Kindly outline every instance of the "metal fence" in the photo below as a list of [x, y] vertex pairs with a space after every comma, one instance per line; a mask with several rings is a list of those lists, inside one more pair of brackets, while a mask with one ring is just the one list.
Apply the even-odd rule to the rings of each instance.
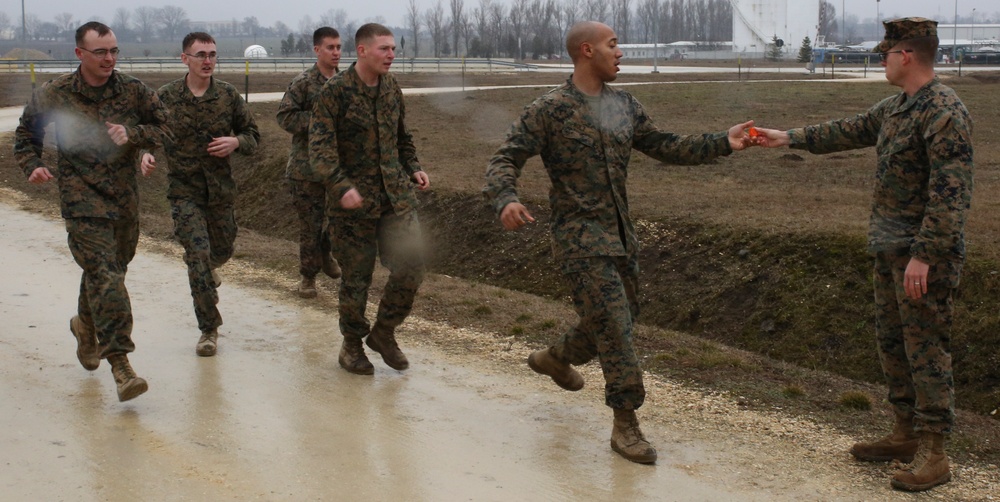
[[[539, 69], [536, 65], [516, 62], [510, 59], [468, 58], [397, 58], [393, 64], [394, 72], [492, 72], [533, 71]], [[257, 58], [253, 59], [225, 58], [218, 61], [217, 71], [279, 72], [299, 72], [312, 66], [315, 62], [315, 58]], [[35, 72], [46, 73], [63, 73], [75, 70], [79, 63], [75, 60], [0, 60], [0, 72], [8, 73], [27, 72], [33, 68]], [[182, 70], [183, 66], [178, 58], [123, 58], [117, 62], [118, 69], [127, 72], [158, 72], [169, 71], [174, 72]], [[355, 58], [345, 58], [340, 61], [345, 67], [354, 62]]]

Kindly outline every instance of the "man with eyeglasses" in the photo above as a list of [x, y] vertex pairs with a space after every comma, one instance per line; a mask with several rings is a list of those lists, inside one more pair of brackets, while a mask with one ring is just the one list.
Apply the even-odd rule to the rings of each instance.
[[[138, 80], [115, 71], [118, 51], [116, 36], [105, 24], [89, 22], [77, 28], [75, 54], [81, 63], [75, 72], [52, 80], [37, 90], [24, 110], [15, 134], [14, 156], [30, 183], [41, 184], [57, 178], [62, 216], [65, 220], [71, 254], [83, 270], [78, 303], [78, 314], [70, 320], [70, 330], [77, 340], [77, 358], [85, 369], [95, 371], [103, 358], [110, 363], [120, 402], [132, 399], [148, 390], [147, 382], [135, 374], [126, 355], [136, 349], [131, 337], [133, 321], [129, 296], [125, 284], [127, 266], [135, 255], [139, 234], [136, 162], [141, 148], [149, 148], [168, 135], [166, 112], [155, 92]], [[52, 172], [42, 158], [45, 127], [53, 123], [58, 156], [56, 173]]]
[[299, 242], [300, 272], [301, 278], [297, 293], [301, 298], [313, 298], [317, 296], [316, 277], [320, 270], [333, 279], [341, 277], [341, 270], [336, 260], [331, 256], [330, 245], [326, 231], [325, 204], [326, 191], [322, 178], [311, 167], [309, 162], [308, 141], [309, 127], [313, 104], [320, 90], [327, 81], [338, 73], [342, 47], [341, 38], [338, 31], [331, 27], [322, 27], [314, 31], [313, 38], [316, 63], [296, 77], [289, 85], [280, 103], [277, 114], [278, 124], [292, 135], [292, 144], [286, 169], [289, 191], [300, 222]]
[[[196, 345], [196, 354], [204, 357], [215, 356], [218, 342], [218, 328], [223, 322], [218, 308], [220, 279], [216, 270], [232, 258], [237, 229], [234, 213], [236, 189], [229, 158], [235, 151], [249, 156], [256, 151], [260, 137], [256, 123], [246, 103], [234, 86], [213, 78], [218, 56], [216, 44], [212, 36], [203, 32], [193, 32], [185, 36], [182, 42], [181, 60], [189, 69], [185, 76], [161, 87], [157, 93], [170, 114], [168, 119], [174, 136], [163, 144], [168, 163], [168, 198], [170, 203], [175, 235], [183, 246], [196, 318], [201, 335]], [[144, 153], [142, 166], [156, 165], [152, 153]]]
[[875, 257], [874, 272], [877, 346], [895, 419], [893, 432], [878, 441], [856, 443], [850, 451], [857, 460], [909, 462], [893, 474], [891, 486], [908, 491], [922, 491], [950, 481], [951, 473], [943, 442], [954, 426], [954, 390], [950, 344], [954, 292], [958, 286], [965, 256], [964, 226], [971, 201], [973, 182], [972, 119], [956, 93], [937, 79], [933, 67], [939, 44], [935, 21], [922, 18], [904, 18], [884, 22], [885, 38], [877, 47], [888, 82], [903, 89], [900, 94], [886, 98], [867, 111], [852, 118], [786, 131], [759, 128], [763, 143], [773, 147], [786, 146], [824, 153], [875, 146], [879, 155], [868, 238], [870, 251]]

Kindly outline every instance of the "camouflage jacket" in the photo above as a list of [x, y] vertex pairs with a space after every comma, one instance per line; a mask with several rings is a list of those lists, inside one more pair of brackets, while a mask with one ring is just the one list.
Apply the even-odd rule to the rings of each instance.
[[292, 134], [292, 144], [286, 169], [286, 175], [289, 179], [319, 182], [324, 181], [318, 178], [312, 170], [309, 162], [308, 135], [311, 115], [314, 102], [321, 89], [328, 79], [320, 71], [315, 63], [312, 68], [304, 71], [293, 79], [289, 85], [280, 103], [276, 117], [279, 127]]
[[552, 212], [550, 224], [554, 256], [558, 259], [632, 255], [638, 251], [638, 241], [629, 211], [626, 189], [627, 169], [633, 148], [661, 161], [676, 164], [699, 164], [732, 152], [726, 133], [680, 136], [657, 129], [638, 101], [627, 92], [607, 86], [602, 91], [599, 114], [593, 113], [585, 97], [575, 86], [571, 77], [566, 83], [535, 100], [512, 125], [506, 140], [489, 162], [483, 194], [499, 214], [508, 203], [518, 202], [516, 184], [527, 158], [540, 155], [551, 182], [549, 196]]
[[[14, 157], [27, 177], [38, 167], [54, 167], [44, 165], [41, 159], [46, 126], [53, 122], [58, 156], [55, 172], [60, 192], [61, 213], [64, 218], [91, 217], [116, 219], [138, 217], [138, 196], [136, 178], [139, 150], [153, 146], [164, 136], [169, 136], [166, 112], [154, 91], [138, 80], [115, 71], [104, 86], [97, 88], [85, 84], [79, 70], [73, 73], [56, 78], [35, 91], [24, 110], [15, 133]], [[125, 125], [129, 139], [127, 144], [119, 147], [109, 138], [105, 122]]]
[[235, 87], [225, 82], [213, 78], [209, 87], [201, 97], [195, 97], [186, 84], [186, 76], [165, 85], [158, 90], [158, 95], [170, 114], [170, 124], [174, 139], [166, 141], [163, 146], [168, 160], [168, 198], [183, 199], [206, 205], [231, 205], [235, 202], [236, 186], [232, 173], [229, 157], [223, 158], [211, 156], [207, 151], [208, 144], [216, 137], [235, 135], [239, 141], [237, 152], [247, 155], [253, 154], [257, 148], [260, 136], [256, 123], [246, 103]]
[[[350, 68], [331, 79], [325, 84], [314, 106], [309, 135], [309, 155], [313, 170], [324, 179], [328, 189], [327, 215], [335, 217], [379, 218], [382, 208], [390, 204], [396, 214], [401, 215], [415, 209], [416, 201], [411, 175], [421, 170], [415, 151], [413, 140], [404, 123], [405, 114], [402, 92], [395, 78], [390, 74], [382, 76], [377, 87], [370, 88], [361, 80], [353, 64]], [[361, 209], [347, 210], [342, 208], [338, 202], [350, 188], [356, 188], [364, 200]]]
[[942, 84], [935, 78], [911, 97], [903, 93], [884, 99], [867, 111], [854, 117], [788, 131], [792, 148], [806, 149], [813, 153], [826, 153], [875, 146], [878, 156], [868, 237], [869, 252], [909, 249], [910, 255], [932, 264], [942, 260], [962, 262], [965, 254], [964, 226], [971, 201], [973, 182], [972, 122], [968, 111], [952, 89]]

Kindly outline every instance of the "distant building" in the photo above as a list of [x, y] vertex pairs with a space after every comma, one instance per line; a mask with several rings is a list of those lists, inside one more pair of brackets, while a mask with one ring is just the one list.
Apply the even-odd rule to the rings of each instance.
[[739, 53], [766, 54], [776, 38], [784, 44], [783, 50], [785, 57], [796, 57], [802, 41], [807, 36], [812, 40], [816, 40], [819, 22], [819, 2], [799, 0], [731, 0], [733, 11], [733, 38], [734, 51]]
[[244, 58], [250, 59], [261, 58], [267, 58], [268, 56], [266, 49], [262, 46], [258, 45], [251, 45], [245, 49], [244, 54]]

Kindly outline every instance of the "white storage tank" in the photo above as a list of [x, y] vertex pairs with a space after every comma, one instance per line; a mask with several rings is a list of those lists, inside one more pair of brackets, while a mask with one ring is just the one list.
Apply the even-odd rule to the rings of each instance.
[[733, 12], [733, 37], [734, 51], [738, 53], [755, 53], [761, 55], [767, 54], [775, 36], [784, 42], [784, 57], [795, 57], [804, 38], [808, 36], [812, 42], [816, 40], [819, 22], [820, 0], [730, 0]]

